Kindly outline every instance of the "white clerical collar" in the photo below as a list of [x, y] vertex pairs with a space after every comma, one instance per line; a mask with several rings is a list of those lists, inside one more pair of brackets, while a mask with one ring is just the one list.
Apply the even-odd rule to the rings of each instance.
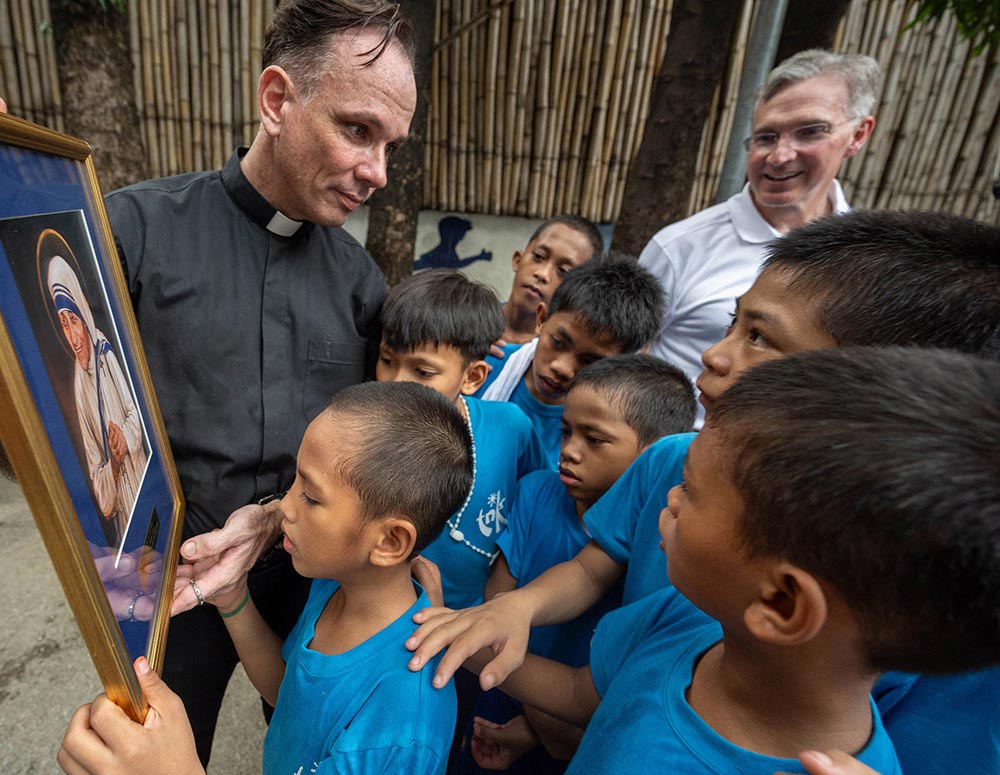
[[289, 237], [295, 234], [302, 225], [302, 222], [293, 220], [289, 218], [279, 211], [276, 210], [266, 227], [268, 231], [283, 237]]

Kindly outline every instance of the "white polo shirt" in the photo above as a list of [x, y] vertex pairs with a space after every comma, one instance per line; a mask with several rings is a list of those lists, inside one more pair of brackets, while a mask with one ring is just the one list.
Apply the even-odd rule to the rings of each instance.
[[[759, 272], [767, 244], [782, 235], [765, 220], [754, 205], [747, 184], [742, 191], [725, 201], [668, 226], [657, 233], [643, 250], [638, 261], [659, 279], [666, 294], [667, 307], [662, 327], [650, 346], [650, 352], [680, 367], [694, 383], [702, 370], [701, 353], [723, 338], [735, 306], [735, 299], [747, 291]], [[829, 196], [833, 211], [840, 213], [850, 210], [839, 182], [834, 179]], [[704, 411], [699, 403], [697, 427], [702, 425]]]

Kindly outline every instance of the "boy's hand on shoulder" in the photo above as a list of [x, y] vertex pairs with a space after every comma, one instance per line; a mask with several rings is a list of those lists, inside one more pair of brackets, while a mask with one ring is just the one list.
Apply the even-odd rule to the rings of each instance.
[[[876, 771], [865, 765], [855, 758], [843, 752], [837, 751], [825, 752], [808, 751], [800, 754], [800, 760], [808, 775], [880, 775]], [[788, 773], [775, 773], [775, 775], [792, 775]]]
[[409, 664], [411, 671], [419, 670], [444, 648], [449, 647], [438, 666], [433, 683], [436, 688], [444, 687], [466, 660], [484, 649], [489, 649], [494, 656], [480, 671], [480, 685], [485, 691], [501, 683], [523, 662], [527, 649], [531, 618], [526, 609], [518, 603], [518, 591], [500, 595], [479, 606], [458, 611], [442, 608], [429, 608], [415, 614], [413, 619], [420, 626], [406, 642], [406, 647], [415, 652]]
[[162, 681], [142, 657], [134, 665], [144, 695], [150, 707], [144, 723], [140, 725], [128, 717], [123, 710], [102, 694], [91, 703], [78, 709], [72, 718], [57, 757], [58, 765], [69, 775], [169, 775], [180, 772], [192, 775], [204, 775], [196, 750], [193, 736], [182, 701]]
[[489, 354], [498, 359], [503, 359], [505, 355], [504, 347], [509, 343], [507, 341], [501, 338], [491, 345]]

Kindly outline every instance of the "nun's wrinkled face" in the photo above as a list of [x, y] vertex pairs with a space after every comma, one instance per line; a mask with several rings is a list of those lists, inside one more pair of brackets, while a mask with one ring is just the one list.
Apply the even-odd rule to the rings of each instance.
[[84, 369], [88, 368], [91, 356], [90, 338], [86, 323], [74, 313], [68, 310], [63, 310], [58, 313], [63, 332], [78, 363]]

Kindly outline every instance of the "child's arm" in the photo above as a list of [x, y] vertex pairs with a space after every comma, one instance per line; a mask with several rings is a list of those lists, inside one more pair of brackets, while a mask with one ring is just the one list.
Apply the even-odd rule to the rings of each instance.
[[539, 738], [546, 751], [555, 758], [566, 761], [570, 760], [578, 748], [583, 735], [584, 729], [576, 725], [566, 723], [530, 705], [524, 705], [524, 712], [525, 716]]
[[421, 625], [406, 643], [406, 648], [416, 651], [409, 664], [410, 670], [418, 670], [445, 647], [450, 647], [439, 664], [434, 681], [435, 686], [442, 688], [467, 658], [486, 648], [492, 649], [495, 656], [485, 664], [479, 681], [484, 691], [499, 684], [520, 664], [526, 652], [530, 627], [566, 622], [578, 616], [600, 600], [624, 574], [625, 567], [617, 563], [592, 540], [574, 559], [554, 566], [527, 585], [473, 608], [456, 612], [445, 610], [426, 609], [414, 615], [414, 621]]
[[[569, 724], [582, 728], [586, 726], [600, 702], [600, 697], [593, 682], [590, 666], [575, 668], [528, 653], [521, 666], [509, 674], [501, 686], [505, 693], [552, 716]], [[480, 670], [493, 655], [486, 649], [467, 659], [464, 667], [474, 671]]]
[[517, 588], [518, 583], [516, 578], [511, 574], [509, 566], [502, 551], [500, 551], [495, 560], [485, 586], [484, 595], [484, 600], [489, 600], [499, 594], [512, 591]]
[[212, 598], [211, 602], [217, 606], [247, 674], [257, 691], [272, 707], [276, 705], [279, 687], [285, 673], [285, 663], [281, 655], [282, 641], [263, 619], [249, 595], [249, 591], [245, 585], [242, 593], [237, 589], [233, 594]]

